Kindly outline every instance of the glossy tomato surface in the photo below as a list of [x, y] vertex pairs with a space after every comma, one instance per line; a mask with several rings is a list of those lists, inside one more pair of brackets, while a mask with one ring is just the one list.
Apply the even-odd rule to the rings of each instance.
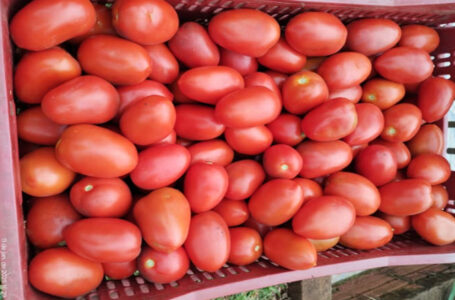
[[429, 153], [439, 154], [441, 155], [444, 149], [444, 138], [442, 130], [438, 126], [434, 124], [426, 124], [421, 126], [419, 130], [415, 136], [409, 141], [407, 143], [409, 150], [414, 157], [420, 154]]
[[193, 144], [187, 148], [191, 156], [191, 164], [199, 162], [212, 163], [217, 164], [222, 166], [226, 166], [231, 163], [234, 157], [234, 152], [230, 146], [226, 142], [222, 140], [215, 139], [213, 140], [205, 141]]
[[356, 219], [354, 224], [349, 231], [340, 237], [340, 243], [345, 246], [355, 249], [364, 250], [372, 249], [383, 246], [391, 240], [393, 236], [393, 229], [387, 222], [379, 218], [371, 216], [358, 216]]
[[382, 219], [389, 223], [392, 228], [393, 232], [394, 235], [398, 235], [406, 232], [410, 230], [411, 228], [411, 217], [409, 216], [399, 216], [389, 215], [384, 213], [380, 213], [378, 216]]
[[267, 127], [263, 126], [254, 126], [256, 127], [242, 128], [226, 128], [225, 134], [225, 138], [227, 142], [232, 148], [234, 150], [239, 153], [249, 155], [256, 155], [261, 153], [265, 151], [272, 144], [273, 140], [273, 136], [271, 132]]
[[431, 208], [426, 211], [422, 213], [412, 217], [411, 222], [414, 229], [421, 237], [432, 244], [440, 246], [450, 244], [455, 241], [455, 218], [450, 214], [446, 212], [440, 210], [436, 208]]
[[324, 251], [325, 251], [335, 246], [338, 242], [340, 238], [341, 237], [334, 237], [336, 238], [326, 239], [318, 239], [320, 240], [312, 239], [308, 239], [313, 245], [315, 248], [317, 252]]
[[384, 125], [384, 118], [382, 113], [380, 109], [373, 104], [365, 103], [361, 103], [359, 104], [355, 104], [355, 109], [357, 116], [357, 124], [353, 132], [344, 138], [343, 140], [350, 145], [358, 145], [367, 143], [375, 139], [382, 133]]
[[112, 24], [112, 19], [111, 8], [103, 4], [92, 3], [95, 9], [96, 17], [96, 21], [93, 27], [87, 32], [81, 35], [79, 35], [71, 39], [69, 42], [73, 44], [78, 44], [87, 38], [93, 35], [102, 34], [116, 35], [116, 32]]
[[405, 95], [405, 88], [403, 84], [395, 82], [388, 80], [377, 78], [373, 78], [375, 79], [368, 80], [363, 86], [362, 102], [370, 103], [375, 105], [382, 110], [387, 109], [399, 102]]
[[433, 204], [432, 206], [442, 210], [443, 209], [445, 208], [447, 204], [449, 199], [449, 195], [446, 187], [442, 185], [434, 185], [433, 184], [431, 193], [433, 200]]
[[444, 78], [436, 77], [431, 77], [419, 85], [417, 104], [422, 113], [423, 120], [427, 122], [431, 123], [443, 118], [445, 114], [449, 111], [455, 97], [455, 84], [451, 81]]
[[247, 204], [243, 201], [224, 199], [213, 209], [216, 212], [221, 216], [229, 227], [241, 225], [247, 221], [249, 217], [249, 212]]
[[295, 115], [282, 113], [273, 121], [267, 125], [268, 129], [272, 132], [274, 142], [278, 144], [284, 144], [294, 146], [298, 144], [305, 138], [305, 134], [301, 131], [301, 119]]
[[252, 228], [244, 227], [238, 227], [229, 229], [231, 242], [231, 250], [229, 256], [228, 262], [237, 265], [247, 265], [256, 261], [262, 255], [263, 249], [262, 239], [258, 232]]
[[299, 177], [294, 179], [295, 182], [301, 186], [303, 197], [303, 201], [305, 201], [313, 197], [317, 197], [322, 196], [323, 192], [321, 186], [315, 181], [310, 179], [302, 178]]
[[256, 190], [263, 182], [265, 178], [265, 174], [264, 170], [261, 165], [257, 162], [253, 160], [240, 160], [232, 163], [225, 167], [228, 175], [228, 188], [225, 197], [232, 200], [242, 200], [246, 199], [252, 195]]
[[380, 186], [394, 179], [396, 175], [397, 169], [397, 161], [394, 154], [388, 147], [381, 145], [372, 145], [367, 147], [358, 153], [355, 159], [355, 170], [360, 174], [367, 178], [377, 186]]
[[430, 27], [422, 25], [412, 24], [410, 25], [402, 26], [402, 35], [401, 39], [399, 43], [400, 46], [406, 46], [421, 49], [429, 53], [433, 52], [438, 46], [440, 41], [439, 35], [436, 30]]
[[397, 169], [401, 169], [407, 166], [411, 160], [411, 154], [408, 148], [404, 143], [400, 142], [392, 142], [386, 141], [382, 139], [377, 139], [371, 143], [372, 145], [376, 144], [377, 145], [382, 145], [390, 149], [394, 155], [397, 163]]
[[257, 72], [258, 67], [258, 63], [256, 58], [246, 55], [235, 52], [225, 49], [221, 49], [220, 54], [220, 65], [226, 66], [232, 68], [236, 70], [243, 76], [245, 76]]
[[297, 176], [300, 172], [302, 168], [303, 163], [302, 158], [299, 153], [295, 149], [288, 145], [281, 144], [277, 144], [272, 146], [265, 151], [263, 155], [263, 165], [266, 172], [270, 177], [279, 178], [284, 178], [291, 179]]
[[403, 103], [394, 106], [390, 108], [384, 112], [384, 129], [381, 135], [382, 138], [388, 141], [395, 142], [405, 142], [411, 139], [415, 136], [419, 129], [422, 122], [422, 114], [418, 107], [412, 104], [407, 103]]
[[179, 64], [176, 58], [165, 44], [155, 44], [157, 45], [144, 46], [149, 55], [151, 62], [152, 68], [149, 78], [157, 81], [164, 84], [169, 84], [175, 81], [179, 74]]
[[271, 76], [264, 72], [256, 72], [245, 76], [244, 78], [245, 82], [245, 87], [264, 87], [270, 90], [275, 93], [278, 97], [279, 98], [281, 98], [281, 94], [280, 89]]
[[174, 129], [178, 136], [186, 139], [199, 141], [202, 140], [211, 140], [221, 135], [225, 130], [225, 125], [220, 122], [216, 117], [216, 112], [214, 108], [198, 104], [182, 104], [177, 106], [176, 107], [176, 120]]
[[306, 57], [294, 49], [288, 44], [284, 38], [280, 38], [280, 39], [265, 55], [258, 58], [258, 62], [262, 65], [270, 69], [278, 72], [289, 73], [294, 73], [300, 71], [304, 66], [306, 62]]
[[449, 162], [442, 156], [438, 154], [427, 153], [425, 154], [421, 154], [413, 158], [409, 164], [407, 170], [407, 176], [410, 178], [418, 178], [427, 180], [430, 184], [435, 185], [440, 184], [446, 182], [449, 178], [451, 174], [451, 170]]
[[347, 88], [339, 89], [330, 91], [329, 98], [330, 99], [340, 98], [345, 98], [349, 100], [354, 103], [358, 103], [360, 100], [362, 96], [363, 91], [361, 86], [359, 85], [355, 85], [355, 86]]
[[17, 117], [17, 131], [19, 138], [25, 141], [36, 144], [45, 145], [54, 145], [58, 140], [66, 127], [66, 126], [54, 122], [47, 117], [39, 106], [35, 106], [37, 107], [32, 107], [23, 111], [21, 111]]
[[125, 279], [131, 276], [135, 273], [137, 269], [135, 260], [131, 260], [133, 261], [124, 262], [112, 263], [104, 263], [102, 264], [105, 276], [107, 276], [112, 279], [116, 280]]

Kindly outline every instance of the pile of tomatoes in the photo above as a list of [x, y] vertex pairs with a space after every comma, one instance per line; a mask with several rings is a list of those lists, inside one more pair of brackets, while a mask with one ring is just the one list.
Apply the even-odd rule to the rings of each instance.
[[423, 25], [400, 26], [388, 19], [361, 19], [345, 25], [336, 16], [321, 12], [305, 12], [293, 17], [282, 31], [275, 18], [255, 9], [226, 10], [213, 17], [206, 27], [194, 22], [179, 23], [177, 12], [165, 0], [118, 0], [112, 5], [93, 4], [88, 0], [34, 0], [16, 13], [9, 26], [13, 42], [24, 51], [15, 68], [14, 91], [22, 109], [17, 117], [18, 135], [21, 141], [20, 177], [27, 204], [26, 228], [29, 241], [37, 250], [29, 265], [29, 282], [40, 291], [62, 297], [77, 297], [97, 287], [105, 275], [115, 279], [127, 278], [138, 270], [149, 281], [166, 284], [184, 277], [191, 263], [203, 271], [214, 272], [227, 263], [246, 266], [263, 255], [287, 269], [305, 269], [317, 265], [317, 253], [338, 244], [357, 249], [370, 249], [385, 245], [396, 235], [412, 229], [433, 245], [446, 245], [455, 241], [455, 217], [443, 211], [449, 196], [443, 184], [451, 175], [450, 165], [442, 155], [444, 144], [442, 131], [435, 123], [447, 113], [454, 99], [455, 86], [450, 80], [432, 76], [434, 66], [429, 54], [440, 44], [437, 31]]

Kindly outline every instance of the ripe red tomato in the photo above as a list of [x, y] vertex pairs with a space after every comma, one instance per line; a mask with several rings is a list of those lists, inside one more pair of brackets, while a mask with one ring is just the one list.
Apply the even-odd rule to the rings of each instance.
[[243, 76], [245, 76], [257, 72], [258, 66], [258, 62], [257, 64], [256, 58], [246, 55], [231, 51], [227, 49], [222, 48], [220, 54], [220, 65], [225, 66], [232, 68], [236, 70]]
[[179, 64], [177, 60], [172, 53], [165, 44], [157, 44], [144, 47], [148, 53], [151, 61], [152, 69], [149, 78], [157, 81], [164, 84], [169, 84], [175, 81], [179, 74]]
[[256, 72], [245, 76], [244, 81], [245, 79], [245, 86], [246, 88], [255, 86], [264, 87], [270, 90], [276, 94], [280, 99], [281, 97], [281, 93], [279, 88], [271, 76], [265, 73], [261, 72]]
[[455, 240], [455, 218], [450, 214], [446, 212], [440, 210], [436, 208], [431, 208], [426, 211], [418, 215], [412, 217], [411, 222], [414, 229], [421, 237], [430, 243], [440, 246], [445, 245], [452, 244]]
[[299, 184], [302, 190], [303, 198], [304, 202], [309, 199], [313, 197], [317, 197], [322, 196], [323, 192], [321, 186], [316, 182], [312, 180], [304, 178], [295, 178], [294, 181], [298, 184]]
[[327, 56], [338, 52], [345, 44], [347, 36], [347, 29], [337, 17], [331, 14], [323, 12], [306, 12], [293, 17], [286, 26], [285, 33], [286, 40], [289, 44], [289, 45], [301, 53], [308, 56]]
[[226, 128], [225, 133], [225, 137], [227, 142], [232, 148], [234, 150], [239, 153], [249, 155], [255, 155], [259, 154], [263, 152], [268, 148], [269, 148], [273, 141], [273, 137], [271, 131], [267, 127], [263, 126], [254, 126], [256, 127], [244, 128]]
[[387, 51], [374, 60], [374, 67], [377, 72], [386, 79], [400, 83], [415, 83], [420, 82], [431, 76], [434, 66], [432, 61], [428, 53], [419, 49], [407, 47], [396, 47]]
[[397, 44], [401, 37], [401, 28], [393, 20], [372, 18], [370, 19], [365, 19], [357, 20], [347, 25], [348, 35], [346, 45], [350, 50], [356, 51], [368, 56], [374, 55], [385, 51], [391, 48]]
[[445, 114], [449, 111], [455, 97], [455, 85], [452, 81], [438, 77], [431, 77], [419, 85], [417, 104], [422, 113], [422, 116], [425, 121], [431, 123], [443, 118]]
[[229, 256], [228, 262], [237, 265], [247, 265], [256, 261], [262, 255], [263, 247], [262, 241], [261, 237], [257, 231], [251, 228], [245, 227], [238, 227], [229, 229], [230, 234], [231, 246], [231, 250]]
[[292, 218], [300, 208], [303, 202], [303, 192], [298, 183], [288, 179], [274, 179], [267, 182], [257, 189], [251, 197], [248, 204], [251, 215], [254, 219], [266, 225], [273, 226], [283, 224]]
[[370, 145], [358, 153], [355, 160], [355, 170], [360, 174], [364, 176], [377, 186], [380, 186], [389, 182], [395, 178], [397, 170], [397, 161], [393, 152], [388, 147], [381, 145]]
[[407, 103], [403, 103], [394, 106], [388, 109], [384, 113], [384, 129], [381, 135], [381, 137], [385, 140], [393, 142], [403, 142], [407, 141], [411, 139], [415, 136], [419, 129], [422, 122], [422, 114], [418, 107], [412, 104]]
[[282, 90], [283, 104], [285, 109], [292, 114], [302, 114], [319, 105], [328, 99], [329, 92], [326, 84], [322, 77], [315, 73], [310, 71], [301, 71], [287, 78], [283, 85]]
[[300, 118], [294, 115], [290, 114], [280, 114], [276, 119], [267, 125], [268, 129], [272, 132], [274, 142], [278, 144], [284, 144], [294, 146], [300, 143], [304, 139], [305, 135], [301, 129], [301, 122]]
[[348, 231], [354, 223], [356, 212], [354, 205], [344, 197], [336, 196], [320, 196], [318, 197], [314, 197], [305, 202], [298, 212], [295, 215], [292, 220], [292, 227], [294, 232], [302, 237], [314, 239], [327, 239], [336, 237], [341, 235]]
[[433, 202], [431, 195], [431, 186], [428, 181], [420, 179], [405, 179], [403, 180], [389, 183], [383, 186], [379, 190], [381, 197], [381, 204], [379, 208], [384, 213], [397, 216], [405, 216], [418, 214], [426, 210], [432, 206]]
[[141, 46], [133, 42], [113, 36], [107, 35], [97, 35], [88, 38], [79, 46], [77, 56], [83, 70], [87, 73], [101, 77], [116, 85], [129, 85], [141, 83], [149, 76], [152, 68], [150, 58], [146, 50]]
[[353, 157], [356, 157], [358, 153], [367, 147], [368, 147], [368, 144], [361, 144], [359, 145], [355, 145], [351, 146], [352, 151], [353, 155]]
[[172, 130], [170, 134], [156, 142], [153, 144], [159, 144], [164, 143], [175, 144], [176, 142], [176, 134], [175, 130]]
[[86, 218], [78, 221], [66, 227], [64, 231], [64, 237], [69, 249], [82, 257], [99, 262], [121, 262], [130, 261], [136, 258], [140, 252], [142, 239], [140, 230], [136, 225], [124, 220], [116, 218]]
[[196, 101], [192, 100], [183, 94], [180, 90], [178, 86], [178, 78], [177, 80], [173, 82], [170, 86], [170, 89], [172, 93], [176, 103], [186, 104], [187, 103], [197, 103]]
[[40, 0], [29, 3], [15, 14], [10, 23], [10, 33], [14, 42], [18, 47], [33, 51], [37, 51], [51, 48], [65, 41], [89, 31], [95, 25], [95, 10], [90, 1], [86, 0]]
[[179, 137], [191, 140], [211, 140], [221, 135], [225, 131], [225, 127], [215, 116], [216, 113], [214, 108], [197, 104], [184, 104], [176, 106], [176, 120], [174, 129]]
[[432, 206], [442, 210], [446, 207], [448, 202], [449, 198], [448, 192], [445, 186], [441, 185], [434, 185], [432, 186], [431, 195], [433, 200], [433, 204]]
[[149, 190], [164, 187], [170, 185], [182, 176], [188, 168], [190, 163], [190, 153], [185, 147], [177, 144], [157, 144], [159, 145], [154, 145], [140, 152], [137, 166], [130, 174], [131, 179], [135, 185], [140, 188]]
[[105, 276], [107, 276], [111, 279], [118, 280], [125, 279], [131, 276], [135, 273], [137, 269], [136, 264], [136, 260], [132, 260], [132, 261], [125, 262], [109, 263], [104, 263], [102, 264]]
[[356, 127], [354, 131], [343, 139], [343, 140], [350, 145], [358, 145], [367, 143], [375, 139], [382, 133], [384, 125], [384, 118], [382, 113], [380, 109], [376, 106], [372, 104], [368, 103], [355, 104], [355, 108], [358, 122]]
[[407, 25], [402, 27], [402, 36], [399, 45], [421, 49], [429, 53], [433, 52], [437, 48], [439, 44], [440, 40], [439, 36], [436, 30], [427, 26], [421, 25], [413, 24], [411, 25]]
[[23, 111], [21, 111], [17, 117], [17, 129], [18, 135], [22, 140], [36, 144], [45, 145], [54, 145], [58, 140], [66, 127], [65, 125], [58, 124], [54, 122], [44, 115], [41, 109], [38, 105], [37, 107], [32, 107]]
[[250, 216], [248, 220], [243, 224], [246, 227], [251, 228], [255, 230], [259, 233], [262, 238], [274, 228], [270, 226], [268, 226], [257, 221], [253, 218]]
[[269, 75], [273, 80], [278, 87], [280, 89], [281, 89], [284, 82], [287, 79], [288, 75], [281, 73], [273, 71], [266, 71], [265, 74]]
[[408, 148], [404, 143], [400, 142], [391, 142], [380, 139], [376, 139], [372, 144], [385, 146], [391, 150], [395, 157], [397, 164], [397, 169], [401, 169], [407, 166], [411, 160], [411, 156], [410, 152]]
[[263, 182], [265, 178], [265, 173], [261, 165], [257, 162], [253, 160], [240, 160], [230, 164], [226, 166], [226, 170], [228, 175], [228, 188], [225, 197], [232, 200], [243, 200], [249, 198]]
[[179, 26], [179, 21], [177, 13], [174, 9], [168, 2], [161, 0], [117, 0], [112, 7], [113, 25], [118, 33], [128, 39], [143, 45], [153, 45], [165, 42], [172, 38], [177, 31]]
[[[316, 265], [317, 257], [316, 249], [309, 240], [294, 233], [291, 230], [283, 228], [277, 228], [267, 234], [264, 240], [264, 254], [272, 261], [288, 269], [295, 270], [301, 270], [310, 268]], [[276, 246], [280, 244], [280, 248]]]
[[104, 178], [112, 178], [122, 176], [128, 174], [136, 167], [138, 160], [138, 155], [135, 146], [126, 138], [112, 131], [98, 126], [88, 124], [72, 125], [66, 129], [57, 143], [55, 152], [58, 160], [62, 164], [72, 170], [83, 175]]
[[259, 10], [247, 9], [236, 9], [222, 12], [216, 15], [211, 20], [208, 25], [208, 31], [213, 41], [222, 47], [230, 50], [236, 52], [250, 56], [255, 57], [263, 56], [268, 51], [277, 43], [280, 37], [280, 27], [277, 21], [269, 15]]
[[325, 142], [326, 141], [334, 141], [347, 136], [354, 132], [358, 123], [358, 119], [355, 105], [349, 100], [342, 98], [337, 98], [324, 103], [313, 109], [304, 116], [301, 123], [302, 131], [307, 137], [315, 141]]
[[192, 262], [197, 268], [209, 272], [214, 272], [221, 268], [226, 263], [228, 259], [231, 247], [229, 231], [228, 227], [222, 217], [218, 213], [211, 211], [202, 213], [192, 216], [188, 237], [185, 242], [185, 249]]
[[93, 35], [102, 34], [116, 35], [116, 32], [112, 24], [112, 18], [111, 9], [104, 4], [92, 3], [95, 9], [96, 17], [96, 21], [93, 27], [89, 31], [84, 34], [72, 38], [69, 42], [74, 44], [78, 44], [87, 38]]
[[249, 217], [249, 213], [247, 204], [243, 201], [225, 199], [219, 203], [213, 210], [219, 214], [224, 220], [229, 227], [241, 225], [247, 221]]
[[295, 149], [288, 145], [280, 144], [272, 146], [265, 151], [263, 155], [263, 165], [266, 172], [270, 177], [291, 179], [297, 176], [300, 172], [303, 164], [302, 159], [299, 153]]
[[185, 275], [189, 268], [190, 262], [184, 249], [181, 247], [171, 252], [163, 253], [145, 246], [137, 260], [137, 267], [143, 277], [147, 280], [151, 282], [163, 284], [179, 280]]
[[290, 46], [283, 37], [264, 55], [258, 58], [259, 63], [264, 66], [272, 70], [284, 73], [294, 73], [300, 71], [304, 66], [306, 62], [306, 57], [300, 53]]
[[226, 166], [231, 163], [234, 157], [234, 152], [228, 144], [224, 140], [216, 140], [216, 139], [193, 144], [187, 148], [191, 156], [191, 164], [199, 162], [214, 163], [222, 166]]
[[451, 170], [448, 161], [442, 156], [438, 154], [428, 153], [424, 154], [421, 154], [413, 158], [409, 164], [407, 171], [407, 176], [410, 178], [418, 178], [427, 180], [430, 184], [435, 185], [443, 183], [448, 180], [451, 174]]
[[81, 296], [98, 287], [104, 278], [103, 268], [100, 263], [88, 260], [77, 255], [65, 248], [48, 249], [39, 253], [31, 260], [28, 270], [28, 278], [32, 286], [41, 291], [54, 296], [68, 298], [74, 298]]
[[383, 213], [379, 213], [379, 217], [387, 222], [392, 227], [393, 233], [394, 235], [398, 235], [406, 232], [410, 230], [411, 226], [411, 217], [409, 216], [396, 216], [390, 215]]
[[347, 88], [335, 90], [330, 91], [329, 98], [330, 99], [340, 98], [344, 98], [354, 103], [358, 103], [360, 100], [362, 96], [363, 91], [361, 86], [359, 85], [355, 85], [355, 86]]
[[415, 136], [407, 143], [410, 152], [414, 157], [420, 154], [429, 153], [439, 154], [441, 155], [444, 149], [444, 139], [443, 134], [441, 130], [437, 125], [433, 124], [426, 124], [421, 126], [419, 130]]
[[367, 79], [372, 70], [372, 66], [368, 57], [358, 52], [342, 52], [329, 57], [322, 62], [318, 69], [318, 73], [325, 81], [330, 90], [334, 90], [352, 87], [358, 85]]
[[313, 245], [315, 248], [317, 252], [324, 251], [325, 251], [335, 246], [338, 242], [340, 238], [341, 237], [334, 237], [336, 238], [326, 239], [318, 239], [320, 240], [312, 239], [308, 239]]
[[191, 215], [190, 205], [184, 195], [179, 191], [172, 188], [166, 187], [155, 190], [146, 196], [138, 200], [135, 205], [133, 211], [134, 218], [142, 232], [145, 242], [151, 247], [158, 251], [165, 252], [169, 252], [174, 251], [182, 246], [188, 235], [190, 223]]
[[87, 217], [121, 217], [127, 214], [131, 206], [132, 200], [131, 192], [127, 184], [122, 180], [118, 178], [111, 178], [107, 179], [103, 178], [86, 177], [73, 185], [70, 192], [70, 198], [71, 202], [78, 212]]
[[379, 78], [375, 78], [368, 81], [363, 85], [363, 89], [362, 102], [372, 103], [378, 107], [382, 110], [388, 109], [400, 101], [405, 95], [405, 88], [403, 84]]
[[28, 103], [40, 103], [44, 95], [51, 89], [68, 80], [70, 80], [81, 75], [81, 68], [77, 60], [64, 50], [58, 47], [36, 52], [30, 52], [24, 55], [21, 60], [17, 63], [14, 75], [14, 86], [15, 94], [19, 100]]
[[341, 141], [321, 142], [309, 141], [305, 141], [296, 148], [302, 157], [303, 161], [303, 166], [299, 176], [307, 178], [315, 178], [333, 173], [342, 170], [350, 164], [353, 158], [352, 151], [349, 145]]
[[354, 224], [349, 231], [340, 237], [340, 243], [343, 245], [354, 249], [365, 250], [377, 248], [385, 245], [393, 238], [393, 229], [387, 222], [379, 218], [371, 216], [360, 216], [355, 219]]

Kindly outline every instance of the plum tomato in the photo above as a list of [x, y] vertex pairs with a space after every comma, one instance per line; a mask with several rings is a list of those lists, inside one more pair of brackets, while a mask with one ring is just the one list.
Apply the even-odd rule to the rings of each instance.
[[430, 184], [435, 185], [440, 184], [446, 182], [449, 178], [451, 174], [451, 170], [449, 162], [441, 155], [437, 154], [429, 153], [424, 153], [426, 154], [421, 154], [413, 158], [409, 164], [407, 170], [407, 176], [410, 178], [418, 178], [427, 180]]
[[455, 85], [452, 81], [439, 77], [432, 77], [421, 83], [418, 90], [418, 97], [417, 104], [422, 113], [423, 120], [430, 123], [437, 121], [443, 118], [446, 113], [448, 112], [453, 103], [455, 96]]
[[253, 160], [248, 159], [236, 161], [226, 166], [226, 170], [228, 175], [228, 188], [225, 197], [232, 200], [243, 200], [249, 198], [263, 182], [265, 178], [265, 174], [264, 170], [260, 164]]
[[405, 95], [405, 88], [403, 84], [384, 79], [378, 78], [374, 78], [367, 81], [363, 86], [362, 102], [370, 103], [375, 105], [382, 110], [388, 109], [400, 101]]
[[354, 249], [365, 250], [377, 248], [385, 245], [393, 238], [393, 230], [389, 223], [377, 217], [369, 216], [360, 216], [355, 219], [354, 224], [349, 231], [340, 237], [340, 244]]
[[417, 133], [411, 140], [407, 142], [407, 146], [412, 155], [416, 156], [420, 154], [429, 153], [439, 154], [441, 155], [444, 149], [444, 137], [441, 129], [437, 125], [433, 124], [426, 124], [422, 125]]
[[216, 117], [216, 113], [215, 108], [199, 104], [182, 104], [175, 107], [176, 115], [176, 120], [174, 129], [179, 137], [195, 141], [199, 141], [210, 140], [219, 137], [225, 130], [225, 126]]
[[284, 113], [279, 115], [276, 119], [267, 125], [268, 129], [272, 132], [274, 142], [278, 144], [285, 144], [290, 146], [294, 146], [300, 143], [305, 137], [301, 129], [301, 119], [293, 114], [288, 114]]
[[381, 145], [370, 145], [358, 153], [355, 159], [355, 170], [360, 174], [364, 176], [377, 186], [380, 186], [394, 180], [397, 170], [397, 161], [393, 152], [388, 147]]
[[270, 177], [277, 178], [282, 178], [291, 179], [297, 176], [300, 172], [303, 164], [302, 159], [299, 153], [295, 149], [288, 145], [281, 144], [277, 144], [272, 146], [265, 151], [263, 155], [263, 165], [266, 172]]
[[258, 63], [256, 58], [246, 55], [231, 51], [227, 49], [222, 48], [220, 52], [220, 65], [225, 66], [232, 68], [236, 70], [243, 76], [245, 76], [257, 72], [258, 67]]
[[193, 144], [188, 147], [191, 157], [191, 164], [199, 162], [203, 162], [217, 164], [222, 166], [226, 166], [232, 162], [234, 157], [234, 152], [230, 146], [226, 142], [222, 140], [215, 139], [213, 140], [205, 141]]
[[384, 129], [381, 135], [382, 139], [392, 142], [404, 142], [408, 141], [414, 137], [418, 131], [422, 122], [422, 114], [418, 107], [412, 104], [406, 103], [401, 103], [390, 108], [384, 111]]
[[436, 208], [431, 208], [426, 211], [422, 213], [412, 217], [411, 222], [414, 229], [422, 238], [431, 243], [439, 246], [451, 244], [455, 241], [455, 218], [450, 214], [446, 212], [440, 210]]
[[441, 185], [433, 185], [432, 188], [431, 193], [433, 201], [433, 207], [443, 210], [446, 206], [448, 202], [449, 198], [448, 192], [445, 186]]
[[437, 31], [430, 27], [422, 25], [413, 24], [409, 25], [402, 26], [402, 36], [398, 46], [404, 46], [416, 48], [421, 49], [429, 53], [433, 52], [439, 45], [440, 39]]
[[217, 212], [224, 220], [229, 227], [237, 226], [242, 224], [246, 222], [249, 217], [249, 213], [247, 204], [243, 201], [224, 199], [212, 210]]
[[306, 62], [306, 56], [301, 54], [290, 46], [289, 45], [284, 38], [280, 38], [280, 39], [265, 55], [258, 58], [258, 62], [262, 65], [274, 71], [285, 73], [294, 73], [300, 71], [304, 66]]
[[229, 229], [230, 234], [231, 246], [231, 250], [229, 255], [228, 262], [237, 265], [247, 265], [256, 261], [262, 254], [263, 250], [263, 246], [262, 239], [258, 232], [252, 228], [244, 227], [238, 227]]
[[355, 129], [352, 133], [342, 139], [350, 145], [356, 145], [365, 144], [370, 142], [378, 137], [382, 133], [384, 125], [384, 118], [382, 113], [380, 109], [376, 106], [372, 104], [368, 103], [362, 103], [358, 104], [355, 104], [355, 108], [358, 120], [357, 125]]
[[382, 219], [389, 223], [392, 228], [394, 236], [395, 235], [403, 234], [411, 229], [411, 217], [409, 216], [398, 216], [390, 215], [383, 213], [379, 213], [378, 216]]
[[25, 110], [21, 111], [17, 117], [17, 131], [19, 138], [25, 141], [36, 144], [43, 145], [53, 145], [57, 142], [64, 130], [65, 130], [66, 126], [54, 122], [47, 117], [39, 106], [35, 106], [37, 107], [32, 107]]
[[226, 128], [225, 133], [225, 138], [227, 142], [232, 149], [239, 153], [249, 155], [255, 155], [259, 154], [263, 152], [268, 148], [269, 148], [273, 141], [273, 136], [271, 132], [267, 127], [263, 126], [254, 126], [256, 127], [242, 128]]

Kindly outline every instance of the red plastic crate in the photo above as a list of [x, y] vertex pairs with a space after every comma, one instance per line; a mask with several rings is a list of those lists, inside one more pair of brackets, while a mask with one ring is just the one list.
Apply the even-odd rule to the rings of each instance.
[[[145, 282], [141, 277], [133, 277], [128, 280], [103, 282], [100, 288], [79, 299], [207, 299], [281, 283], [358, 270], [387, 266], [422, 264], [451, 263], [455, 262], [455, 245], [440, 247], [432, 246], [422, 240], [414, 233], [408, 233], [397, 237], [384, 247], [369, 251], [357, 251], [338, 246], [319, 254], [317, 267], [302, 271], [290, 271], [279, 267], [265, 258], [247, 267], [227, 266], [214, 273], [201, 272], [192, 267], [187, 276], [175, 283], [163, 285]], [[437, 28], [441, 38], [441, 45], [434, 53], [435, 75], [455, 78], [455, 1], [443, 0], [401, 0], [352, 0], [348, 1], [336, 0], [331, 1], [311, 0], [305, 1], [293, 0], [180, 0], [170, 0], [183, 19], [203, 21], [212, 15], [227, 9], [244, 7], [259, 9], [270, 14], [282, 23], [286, 23], [292, 16], [303, 11], [314, 10], [330, 12], [336, 15], [346, 22], [359, 18], [374, 17], [383, 17], [391, 19], [401, 24], [410, 23], [426, 24]], [[1, 27], [0, 36], [2, 43], [0, 54], [0, 134], [0, 264], [4, 295], [6, 299], [51, 299], [50, 297], [38, 292], [31, 287], [27, 279], [27, 263], [28, 257], [22, 209], [22, 199], [18, 168], [18, 148], [15, 111], [12, 88], [13, 69], [12, 58], [12, 47], [8, 33], [8, 21], [12, 14], [22, 5], [22, 1], [1, 0]], [[443, 123], [447, 151], [455, 154], [455, 129], [449, 128], [447, 116]], [[451, 199], [455, 199], [455, 177], [454, 172], [447, 185]], [[455, 214], [455, 200], [450, 200], [446, 211]], [[451, 156], [455, 155], [446, 153], [446, 157], [450, 160]], [[455, 170], [455, 163], [451, 169]]]

